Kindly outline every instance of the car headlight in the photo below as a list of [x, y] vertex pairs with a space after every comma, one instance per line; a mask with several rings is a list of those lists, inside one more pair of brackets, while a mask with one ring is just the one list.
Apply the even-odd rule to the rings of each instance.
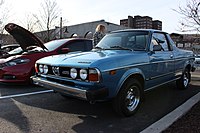
[[[38, 66], [39, 72], [36, 68], [36, 73], [37, 71], [42, 74], [47, 74], [48, 72], [48, 66], [46, 65], [39, 64], [41, 65]], [[36, 67], [37, 69], [37, 66]]]
[[44, 72], [43, 65], [39, 65], [39, 72], [42, 73]]
[[74, 79], [77, 77], [78, 73], [77, 74], [77, 69], [73, 68], [71, 68], [70, 73], [71, 78]]
[[46, 74], [48, 73], [48, 67], [49, 66], [45, 65], [43, 67], [43, 73]]
[[88, 75], [87, 70], [83, 69], [81, 69], [80, 72], [80, 77], [82, 80], [86, 80]]
[[30, 60], [29, 59], [19, 58], [20, 59], [15, 59], [11, 61], [7, 62], [8, 66], [15, 66], [15, 65], [28, 63]]

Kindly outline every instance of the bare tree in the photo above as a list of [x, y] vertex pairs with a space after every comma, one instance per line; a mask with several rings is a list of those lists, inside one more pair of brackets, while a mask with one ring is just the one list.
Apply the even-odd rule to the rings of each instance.
[[1, 11], [0, 20], [0, 34], [3, 34], [4, 32], [4, 27], [8, 20], [9, 15], [9, 11], [8, 8], [7, 8], [4, 0], [0, 0], [0, 13]]
[[34, 32], [38, 29], [38, 27], [39, 21], [35, 18], [33, 14], [30, 13], [25, 15], [25, 19], [22, 21], [19, 22], [24, 26], [22, 27], [26, 27], [27, 30], [33, 33]]
[[40, 29], [41, 30], [47, 30], [47, 32], [46, 39], [44, 40], [49, 41], [51, 38], [51, 29], [55, 27], [55, 26], [59, 24], [59, 17], [61, 13], [61, 11], [57, 4], [55, 0], [44, 0], [41, 4], [41, 10], [40, 8], [39, 13], [38, 15], [34, 14], [34, 16], [37, 20], [38, 24], [38, 26]]
[[5, 4], [5, 0], [0, 0], [0, 14], [1, 12], [0, 19], [0, 43], [1, 45], [6, 43], [7, 42], [3, 39], [5, 32], [5, 28], [4, 28], [6, 24], [7, 24], [9, 20], [8, 21], [9, 18], [10, 10], [8, 10], [8, 6], [6, 2]]
[[1, 0], [0, 3], [1, 6], [4, 2], [5, 1]]
[[186, 6], [185, 7], [179, 6], [179, 9], [175, 11], [182, 15], [183, 18], [180, 23], [181, 23], [180, 28], [180, 29], [182, 32], [195, 31], [199, 32], [200, 30], [200, 0], [187, 0]]

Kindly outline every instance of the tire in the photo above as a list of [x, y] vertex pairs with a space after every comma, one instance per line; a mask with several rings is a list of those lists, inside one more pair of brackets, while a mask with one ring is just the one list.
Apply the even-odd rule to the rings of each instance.
[[180, 79], [177, 80], [176, 83], [178, 89], [182, 89], [183, 90], [188, 88], [191, 78], [191, 74], [189, 69], [187, 68], [186, 68], [183, 73]]
[[142, 98], [143, 96], [143, 92], [141, 83], [138, 80], [134, 79], [129, 79], [129, 80], [125, 82], [118, 94], [114, 99], [113, 102], [113, 108], [116, 112], [118, 114], [121, 116], [130, 116], [134, 114], [138, 109], [141, 103]]

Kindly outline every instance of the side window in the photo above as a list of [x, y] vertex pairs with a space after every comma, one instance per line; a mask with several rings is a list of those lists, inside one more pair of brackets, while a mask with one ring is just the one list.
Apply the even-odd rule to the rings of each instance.
[[93, 46], [92, 41], [86, 41], [85, 44], [85, 51], [89, 51], [92, 50]]
[[146, 35], [139, 35], [137, 36], [136, 37], [136, 45], [139, 47], [136, 49], [141, 50], [145, 50], [146, 46]]
[[132, 49], [135, 50], [145, 50], [146, 46], [146, 35], [136, 35], [129, 37], [127, 43], [126, 42], [127, 47]]
[[173, 46], [176, 46], [174, 42], [171, 38], [169, 34], [167, 34], [167, 37], [169, 41], [170, 50], [173, 50]]
[[81, 51], [85, 51], [85, 42], [83, 41], [76, 41], [72, 42], [64, 46], [65, 48], [69, 48], [70, 52]]
[[169, 51], [169, 49], [168, 45], [167, 40], [164, 34], [160, 33], [153, 33], [152, 39], [151, 42], [150, 50], [153, 50], [153, 46], [156, 45], [160, 45], [162, 49], [162, 51]]

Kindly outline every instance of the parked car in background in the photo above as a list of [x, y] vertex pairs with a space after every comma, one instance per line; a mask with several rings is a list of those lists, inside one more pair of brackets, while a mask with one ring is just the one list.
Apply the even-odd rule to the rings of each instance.
[[189, 51], [178, 49], [168, 34], [164, 32], [155, 30], [123, 30], [109, 33], [97, 44], [96, 48], [91, 51], [75, 54], [61, 55], [57, 55], [43, 58], [37, 61], [35, 66], [36, 68], [36, 75], [31, 77], [34, 83], [34, 84], [50, 88], [58, 92], [62, 95], [71, 96], [82, 99], [87, 100], [92, 103], [96, 101], [112, 100], [114, 110], [119, 114], [123, 116], [132, 116], [138, 109], [142, 100], [144, 92], [164, 84], [174, 81], [176, 81], [179, 89], [187, 89], [191, 78], [190, 72], [194, 70], [194, 56], [192, 51]]
[[1, 50], [6, 53], [10, 51], [19, 47], [21, 46], [18, 44], [7, 44], [9, 45], [5, 45], [1, 46]]
[[200, 64], [200, 54], [196, 54], [198, 55], [195, 55], [195, 62], [196, 64]]
[[[8, 52], [11, 54], [6, 58], [1, 58], [0, 61], [0, 82], [3, 83], [30, 83], [30, 76], [34, 74], [35, 72], [34, 66], [36, 61], [41, 58], [44, 57], [52, 55], [61, 54], [65, 54], [69, 52], [82, 51], [88, 51], [92, 49], [92, 40], [86, 39], [73, 38], [69, 39], [64, 39], [56, 40], [45, 43], [44, 44], [41, 40], [25, 29], [15, 24], [11, 23], [7, 25], [6, 24], [5, 28], [15, 39], [20, 45], [20, 48], [14, 49], [15, 50]], [[14, 54], [11, 53], [13, 52]]]
[[14, 49], [15, 49], [21, 46], [18, 44], [8, 44], [10, 45], [5, 45], [1, 46], [0, 51], [0, 58], [6, 57], [10, 54], [8, 52], [13, 50]]

